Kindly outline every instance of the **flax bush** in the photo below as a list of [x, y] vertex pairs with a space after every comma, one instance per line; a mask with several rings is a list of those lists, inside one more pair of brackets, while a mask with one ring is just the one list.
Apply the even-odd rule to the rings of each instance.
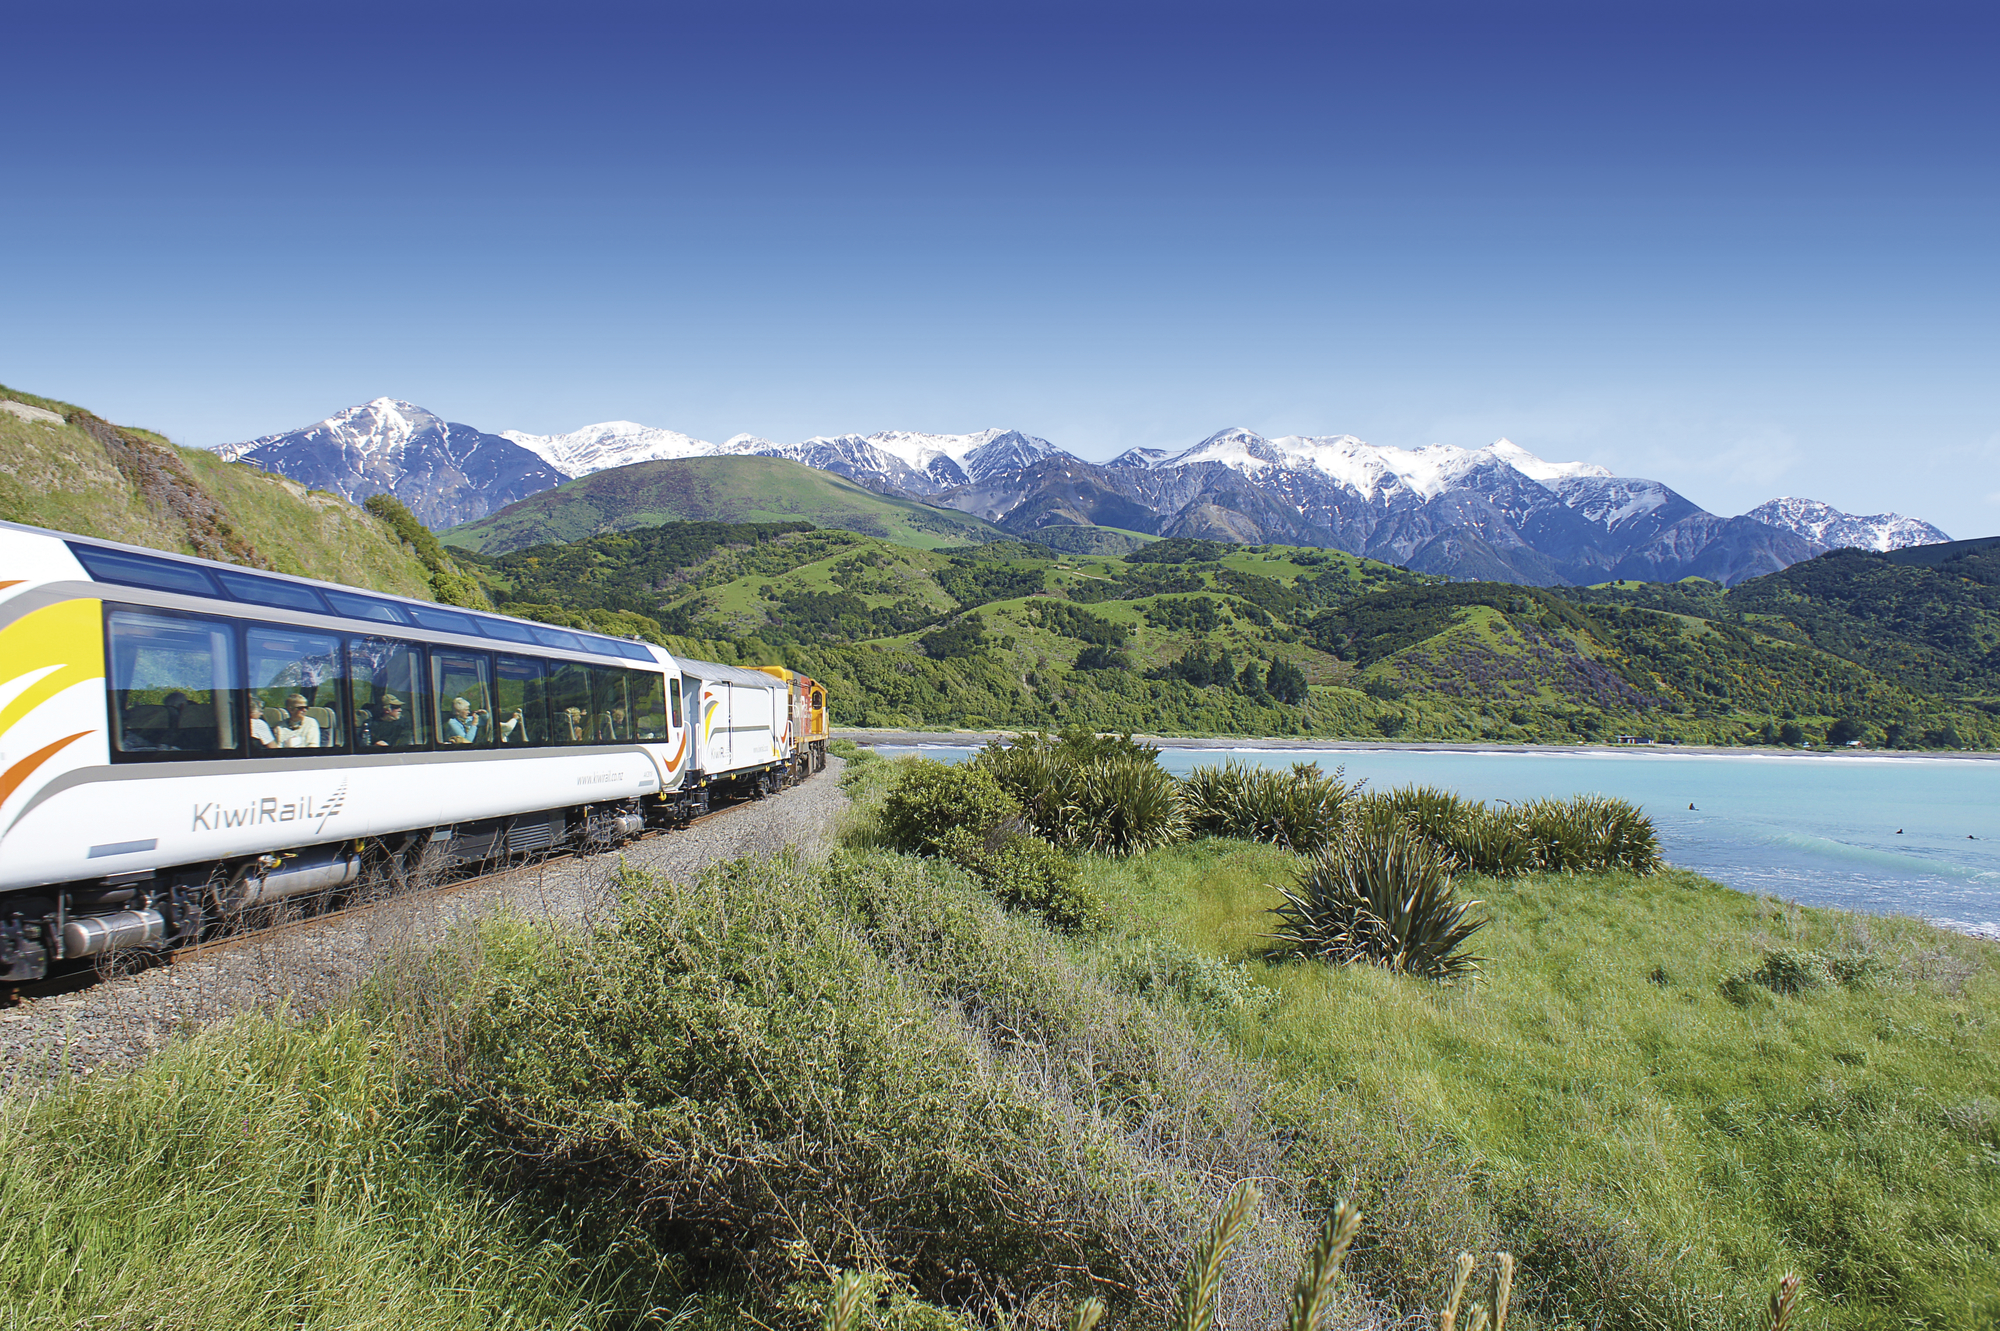
[[1019, 803], [1027, 828], [1059, 848], [1128, 856], [1183, 839], [1189, 829], [1178, 782], [1157, 765], [1157, 750], [1132, 742], [1129, 737], [1106, 739], [1075, 732], [1056, 739], [1041, 735], [1023, 736], [1007, 746], [993, 740], [969, 766], [989, 772], [1003, 790]]
[[1321, 849], [1340, 832], [1361, 785], [1344, 781], [1344, 767], [1327, 776], [1315, 764], [1297, 763], [1289, 771], [1252, 767], [1230, 758], [1221, 767], [1198, 767], [1180, 784], [1192, 834], [1266, 842], [1309, 855]]
[[1278, 952], [1338, 964], [1366, 961], [1399, 973], [1440, 980], [1462, 976], [1476, 969], [1480, 959], [1461, 950], [1469, 937], [1489, 921], [1472, 913], [1482, 902], [1458, 902], [1452, 888], [1453, 859], [1444, 848], [1390, 817], [1360, 822], [1325, 852], [1305, 863], [1292, 889], [1280, 889], [1283, 902], [1272, 910], [1280, 923], [1272, 936]]

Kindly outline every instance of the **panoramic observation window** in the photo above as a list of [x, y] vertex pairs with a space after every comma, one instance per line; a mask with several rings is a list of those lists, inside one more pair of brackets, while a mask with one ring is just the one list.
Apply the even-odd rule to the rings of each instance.
[[244, 631], [248, 680], [247, 749], [251, 756], [274, 756], [301, 749], [325, 750], [345, 748], [340, 640], [334, 636], [248, 625]]
[[592, 741], [601, 743], [626, 741], [631, 738], [631, 715], [625, 670], [609, 667], [591, 667], [593, 711]]
[[263, 606], [324, 614], [330, 613], [327, 604], [312, 587], [231, 571], [217, 570], [215, 576], [229, 594], [237, 600]]
[[479, 625], [473, 616], [457, 612], [429, 606], [404, 606], [403, 610], [417, 626], [435, 631], [454, 633], [470, 636], [482, 636]]
[[543, 663], [537, 659], [503, 656], [497, 657], [495, 672], [495, 709], [497, 743], [504, 745], [534, 745], [550, 743]]
[[392, 603], [353, 593], [329, 589], [324, 594], [337, 613], [350, 618], [356, 618], [396, 624], [403, 624], [408, 622], [400, 607]]
[[590, 710], [592, 701], [591, 694], [590, 667], [579, 663], [550, 661], [546, 668], [546, 692], [551, 730], [550, 743], [571, 744], [591, 742]]
[[494, 743], [495, 723], [488, 657], [481, 653], [467, 653], [434, 648], [431, 652], [435, 697], [437, 704], [437, 734], [441, 745], [453, 747], [486, 747]]
[[627, 671], [626, 676], [628, 698], [632, 716], [631, 737], [642, 740], [655, 740], [665, 738], [668, 730], [663, 675], [650, 671]]
[[206, 570], [196, 566], [129, 552], [113, 550], [70, 541], [69, 548], [93, 579], [156, 590], [211, 597], [219, 595], [216, 585]]
[[535, 640], [526, 625], [505, 620], [483, 617], [477, 617], [477, 624], [486, 635], [504, 641], [523, 644], [532, 644]]
[[232, 628], [224, 622], [128, 610], [111, 610], [106, 629], [110, 674], [109, 691], [112, 749], [121, 758], [164, 760], [232, 756], [241, 751], [240, 693]]
[[427, 692], [422, 650], [412, 644], [372, 637], [357, 637], [347, 640], [357, 751], [369, 752], [420, 749], [429, 746]]

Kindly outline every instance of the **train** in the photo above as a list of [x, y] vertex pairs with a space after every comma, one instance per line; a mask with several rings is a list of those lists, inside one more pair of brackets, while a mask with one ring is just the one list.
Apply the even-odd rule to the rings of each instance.
[[299, 906], [560, 850], [613, 848], [651, 829], [685, 826], [718, 795], [762, 799], [826, 766], [829, 715], [825, 688], [784, 666], [741, 667], [688, 658], [644, 642], [0, 521], [0, 982], [28, 981], [122, 948], [170, 951]]

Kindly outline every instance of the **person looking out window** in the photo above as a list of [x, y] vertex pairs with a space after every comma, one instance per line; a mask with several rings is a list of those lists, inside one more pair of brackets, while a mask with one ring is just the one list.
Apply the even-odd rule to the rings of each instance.
[[276, 747], [288, 749], [320, 747], [321, 739], [319, 723], [307, 713], [308, 701], [302, 694], [292, 693], [285, 700], [285, 713], [276, 726]]

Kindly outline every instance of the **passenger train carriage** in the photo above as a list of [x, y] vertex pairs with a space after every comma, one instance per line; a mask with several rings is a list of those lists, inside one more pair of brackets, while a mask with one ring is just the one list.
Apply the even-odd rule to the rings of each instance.
[[243, 921], [251, 907], [376, 879], [393, 888], [423, 873], [568, 845], [607, 846], [707, 811], [711, 790], [733, 786], [759, 797], [825, 764], [825, 692], [782, 667], [753, 670], [681, 658], [647, 644], [0, 522], [0, 981], [38, 978], [53, 964], [126, 946], [173, 947]]

